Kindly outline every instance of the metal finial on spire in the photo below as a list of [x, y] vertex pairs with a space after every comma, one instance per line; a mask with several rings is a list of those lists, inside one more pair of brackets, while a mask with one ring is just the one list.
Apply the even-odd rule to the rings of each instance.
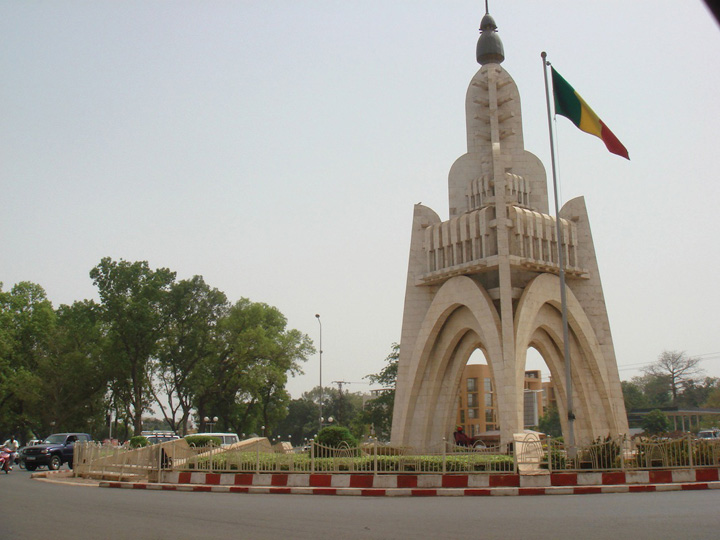
[[481, 21], [480, 30], [481, 34], [477, 44], [476, 55], [477, 61], [482, 65], [490, 63], [501, 63], [504, 59], [504, 50], [502, 42], [497, 32], [497, 26], [493, 18], [489, 13], [488, 8], [488, 1], [486, 0], [486, 13]]

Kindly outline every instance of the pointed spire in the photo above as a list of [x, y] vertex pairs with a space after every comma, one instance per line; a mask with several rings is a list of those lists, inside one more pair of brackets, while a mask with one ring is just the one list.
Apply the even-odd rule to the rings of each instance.
[[504, 59], [504, 50], [502, 42], [497, 32], [497, 26], [493, 18], [488, 11], [488, 4], [486, 0], [486, 12], [481, 22], [480, 29], [481, 34], [477, 44], [476, 55], [478, 63], [482, 65], [490, 63], [502, 63]]

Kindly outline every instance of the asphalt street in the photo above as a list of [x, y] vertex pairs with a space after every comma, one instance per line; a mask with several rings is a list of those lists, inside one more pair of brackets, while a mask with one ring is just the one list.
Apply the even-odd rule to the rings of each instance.
[[717, 538], [720, 530], [720, 490], [652, 493], [547, 496], [391, 498], [297, 495], [261, 495], [108, 489], [31, 480], [29, 472], [15, 468], [9, 475], [0, 474], [0, 507], [4, 509], [0, 524], [0, 538], [17, 539], [55, 538], [62, 539], [176, 539], [199, 538], [280, 539], [416, 539], [420, 538], [547, 539], [579, 538], [586, 539], [626, 538], [655, 540], [669, 538], [700, 539]]

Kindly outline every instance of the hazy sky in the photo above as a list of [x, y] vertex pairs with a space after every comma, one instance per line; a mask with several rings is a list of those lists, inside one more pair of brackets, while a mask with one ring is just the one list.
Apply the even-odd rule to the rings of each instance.
[[[234, 301], [242, 297], [276, 306], [288, 317], [288, 325], [318, 339], [320, 313], [323, 327], [323, 382], [358, 381], [377, 371], [400, 333], [413, 206], [419, 200], [447, 219], [447, 174], [454, 160], [465, 153], [464, 93], [477, 68], [475, 49], [485, 2], [464, 0], [60, 1], [0, 0], [0, 239], [0, 278], [6, 290], [25, 279], [42, 285], [55, 306], [98, 296], [87, 273], [105, 256], [171, 268], [181, 280], [199, 274]], [[719, 204], [720, 200], [720, 29], [702, 1], [493, 1], [489, 4], [505, 47], [505, 67], [520, 88], [526, 147], [543, 161], [551, 181], [541, 50], [628, 148], [632, 162], [608, 153], [600, 140], [579, 131], [562, 117], [557, 122], [562, 201], [585, 195], [622, 379], [629, 379], [667, 348], [700, 356], [709, 375], [720, 376]], [[318, 383], [317, 354], [288, 386], [294, 398]], [[367, 390], [367, 385], [352, 384], [349, 391]]]

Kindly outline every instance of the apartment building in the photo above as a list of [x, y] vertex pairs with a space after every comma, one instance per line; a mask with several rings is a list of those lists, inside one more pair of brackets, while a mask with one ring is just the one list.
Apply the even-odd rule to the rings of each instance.
[[[465, 366], [462, 377], [458, 399], [458, 404], [456, 424], [462, 427], [469, 436], [482, 436], [492, 439], [494, 435], [499, 435], [499, 427], [494, 389], [489, 366], [484, 364], [471, 364]], [[554, 394], [551, 382], [543, 383], [540, 370], [530, 370], [525, 372], [524, 423], [526, 428], [537, 426], [539, 418], [543, 412], [554, 400]]]

